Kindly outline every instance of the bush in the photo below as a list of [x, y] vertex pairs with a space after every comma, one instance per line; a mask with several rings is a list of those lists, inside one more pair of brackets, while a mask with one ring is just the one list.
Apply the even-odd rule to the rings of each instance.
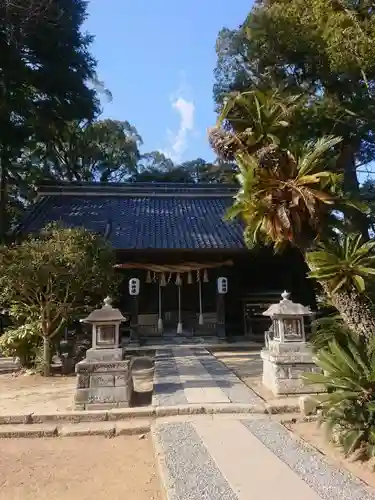
[[21, 365], [29, 368], [34, 366], [36, 358], [42, 345], [42, 339], [40, 335], [40, 324], [36, 322], [20, 325], [22, 326], [8, 328], [4, 334], [0, 338], [0, 351], [4, 356], [19, 357]]
[[342, 448], [347, 456], [357, 452], [357, 458], [364, 458], [368, 459], [375, 456], [375, 359], [374, 350], [361, 339], [350, 333], [346, 338], [346, 343], [341, 344], [336, 340], [329, 341], [327, 346], [316, 354], [316, 364], [323, 370], [324, 374], [311, 373], [305, 375], [305, 379], [310, 382], [323, 384], [327, 389], [328, 393], [316, 397], [322, 408], [320, 423], [324, 423], [330, 440]]
[[[0, 247], [0, 304], [7, 314], [19, 324], [30, 323], [35, 320], [39, 323], [38, 333], [43, 338], [44, 354], [44, 375], [50, 375], [51, 348], [68, 323], [85, 315], [104, 299], [108, 294], [112, 295], [117, 283], [114, 267], [115, 255], [108, 242], [101, 237], [82, 228], [65, 228], [55, 223], [46, 227], [38, 236], [32, 235], [20, 242], [7, 247]], [[17, 338], [22, 337], [25, 332], [21, 330], [16, 333]]]
[[346, 346], [348, 343], [348, 339], [352, 338], [354, 334], [345, 324], [337, 313], [336, 315], [327, 316], [314, 321], [315, 332], [310, 339], [310, 341], [313, 351], [316, 353], [323, 349], [328, 348], [330, 342], [334, 340], [341, 346]]

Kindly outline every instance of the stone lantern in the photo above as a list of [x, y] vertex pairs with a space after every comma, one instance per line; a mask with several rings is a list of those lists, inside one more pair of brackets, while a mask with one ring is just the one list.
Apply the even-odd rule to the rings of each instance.
[[261, 352], [261, 357], [263, 361], [263, 384], [276, 395], [285, 394], [295, 394], [323, 392], [323, 387], [316, 385], [306, 385], [302, 377], [305, 372], [320, 372], [319, 368], [314, 364], [312, 353], [306, 341], [304, 319], [313, 315], [310, 308], [294, 302], [289, 299], [290, 293], [284, 292], [279, 303], [272, 305], [262, 314], [272, 319], [271, 338], [267, 339], [265, 348]]
[[282, 300], [277, 304], [272, 305], [262, 314], [265, 316], [269, 316], [272, 321], [273, 340], [278, 343], [301, 342], [306, 342], [304, 323], [304, 317], [313, 315], [310, 308], [293, 302], [289, 299], [290, 295], [286, 290], [281, 296]]
[[127, 320], [118, 309], [113, 308], [111, 298], [107, 297], [104, 301], [103, 307], [90, 313], [88, 317], [81, 321], [92, 325], [92, 348], [87, 351], [86, 356], [86, 360], [96, 360], [100, 361], [109, 360], [122, 360], [123, 352], [120, 346], [119, 328], [121, 323]]
[[126, 321], [126, 319], [119, 310], [112, 307], [111, 298], [105, 298], [103, 307], [94, 311], [82, 321], [92, 325], [92, 348], [87, 350], [85, 359], [76, 365], [77, 383], [75, 398], [76, 409], [95, 410], [129, 406], [131, 383], [129, 365], [130, 359], [123, 359], [123, 350], [120, 346], [119, 329], [121, 322]]

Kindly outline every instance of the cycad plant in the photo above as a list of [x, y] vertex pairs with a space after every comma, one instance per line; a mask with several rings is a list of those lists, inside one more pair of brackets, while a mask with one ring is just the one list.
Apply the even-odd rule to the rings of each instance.
[[361, 235], [347, 235], [342, 237], [338, 236], [329, 242], [320, 245], [320, 249], [306, 253], [306, 260], [311, 270], [309, 276], [319, 281], [326, 293], [331, 299], [332, 303], [350, 329], [359, 334], [371, 338], [375, 335], [375, 321], [374, 308], [372, 302], [366, 293], [366, 281], [372, 278], [375, 274], [375, 241], [363, 242]]
[[314, 353], [316, 353], [325, 348], [329, 345], [329, 343], [335, 340], [340, 346], [346, 346], [348, 342], [348, 338], [350, 338], [354, 335], [358, 337], [343, 321], [339, 314], [335, 313], [330, 315], [318, 318], [313, 322], [314, 332], [310, 338], [309, 341]]
[[287, 130], [294, 113], [301, 101], [301, 96], [283, 95], [280, 91], [263, 92], [258, 89], [246, 92], [233, 92], [228, 95], [215, 127], [209, 129], [209, 141], [217, 156], [229, 161], [236, 159], [236, 155], [241, 151], [245, 151], [249, 154], [255, 154], [261, 150], [277, 145], [279, 146], [287, 137]]
[[307, 382], [323, 384], [327, 388], [327, 393], [315, 397], [321, 406], [320, 423], [324, 423], [328, 438], [342, 448], [347, 456], [357, 452], [357, 457], [368, 458], [375, 456], [375, 355], [371, 345], [361, 337], [349, 336], [346, 345], [339, 345], [337, 341], [331, 341], [326, 348], [319, 351], [316, 356], [315, 362], [325, 373], [311, 373], [304, 375]]
[[[365, 292], [365, 279], [375, 274], [373, 253], [374, 243], [365, 243], [355, 236], [348, 238], [336, 237], [338, 228], [345, 235], [345, 212], [347, 208], [363, 208], [352, 200], [347, 199], [342, 189], [342, 178], [332, 167], [335, 156], [335, 149], [341, 138], [324, 137], [313, 143], [297, 144], [283, 132], [278, 142], [274, 135], [280, 128], [280, 113], [269, 113], [270, 109], [281, 109], [290, 120], [295, 109], [296, 103], [280, 107], [278, 99], [271, 95], [269, 105], [265, 99], [260, 103], [257, 93], [243, 93], [241, 99], [237, 96], [236, 100], [247, 104], [225, 107], [219, 125], [225, 117], [230, 132], [221, 127], [221, 135], [230, 137], [230, 148], [234, 155], [239, 169], [238, 178], [240, 187], [228, 216], [232, 218], [239, 216], [243, 219], [245, 240], [249, 248], [259, 243], [272, 245], [278, 252], [288, 245], [294, 245], [304, 254], [312, 272], [310, 276], [318, 280], [347, 325], [362, 335], [370, 338], [375, 332], [375, 316], [372, 310], [372, 305]], [[325, 245], [317, 252], [307, 253], [320, 243]], [[243, 128], [251, 141], [246, 142], [243, 137]], [[282, 129], [288, 131], [288, 121], [284, 121]], [[242, 109], [243, 124], [238, 116]], [[220, 153], [220, 146], [215, 149]], [[237, 114], [233, 115], [233, 108]]]
[[240, 187], [228, 216], [232, 218], [241, 215], [245, 222], [246, 228], [245, 236], [249, 247], [259, 243], [271, 243], [277, 250], [291, 243], [302, 248], [310, 246], [314, 240], [322, 235], [329, 215], [334, 207], [339, 209], [339, 202], [343, 203], [343, 197], [339, 194], [341, 176], [327, 170], [325, 162], [327, 155], [340, 139], [332, 137], [326, 137], [299, 149], [299, 156], [293, 155], [290, 151], [273, 148], [272, 152], [263, 153], [262, 161], [257, 157], [242, 152], [237, 155], [239, 173], [237, 177]]

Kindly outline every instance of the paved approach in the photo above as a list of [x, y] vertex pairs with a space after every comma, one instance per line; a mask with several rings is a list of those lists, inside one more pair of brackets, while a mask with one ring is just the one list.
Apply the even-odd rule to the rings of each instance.
[[361, 482], [348, 473], [338, 469], [325, 460], [324, 456], [292, 437], [281, 424], [266, 418], [211, 418], [206, 416], [183, 422], [155, 423], [152, 432], [161, 476], [168, 500], [342, 500], [375, 500], [375, 494]]
[[263, 401], [256, 393], [249, 388], [231, 371], [204, 348], [196, 348], [176, 347], [169, 349], [161, 349], [156, 352], [153, 403], [154, 406], [171, 406], [191, 404], [233, 403], [261, 405]]
[[[161, 474], [168, 500], [301, 500], [375, 500], [375, 495], [359, 481], [346, 472], [337, 469], [326, 461], [323, 456], [293, 437], [281, 424], [266, 417], [253, 417], [230, 414], [225, 416], [205, 416], [176, 421], [157, 422], [151, 427]], [[158, 406], [221, 404], [231, 407], [239, 404], [262, 405], [262, 399], [239, 379], [222, 363], [203, 348], [174, 347], [158, 350], [156, 354], [153, 405]]]

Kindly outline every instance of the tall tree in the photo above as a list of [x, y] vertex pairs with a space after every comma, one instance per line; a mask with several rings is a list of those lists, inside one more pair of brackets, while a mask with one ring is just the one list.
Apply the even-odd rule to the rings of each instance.
[[[359, 164], [373, 160], [375, 155], [375, 140], [373, 132], [375, 123], [375, 102], [374, 98], [375, 78], [375, 19], [373, 2], [369, 0], [359, 0], [355, 2], [347, 0], [258, 0], [243, 25], [236, 31], [222, 30], [218, 40], [218, 65], [216, 71], [215, 100], [220, 105], [227, 91], [259, 88], [280, 87], [292, 93], [303, 93], [309, 96], [292, 133], [303, 139], [316, 139], [328, 133], [343, 137], [335, 169], [344, 173], [344, 184], [347, 191], [358, 194], [359, 189], [356, 171]], [[367, 220], [361, 214], [351, 213], [353, 224], [363, 232], [367, 233]]]
[[208, 183], [227, 182], [233, 182], [234, 178], [234, 164], [230, 162], [226, 162], [219, 160], [214, 163], [208, 162], [201, 158], [184, 162], [179, 164], [176, 164], [162, 153], [155, 151], [141, 155], [137, 168], [137, 172], [132, 176], [132, 182], [164, 182], [187, 183], [195, 183], [204, 182]]
[[[348, 231], [342, 216], [348, 206], [354, 207], [353, 202], [344, 195], [342, 188], [342, 175], [332, 171], [333, 149], [343, 139], [332, 137], [324, 137], [314, 142], [303, 143], [283, 130], [291, 127], [292, 119], [280, 128], [280, 109], [287, 113], [290, 109], [287, 103], [275, 107], [275, 97], [268, 92], [268, 98], [258, 92], [246, 92], [241, 95], [240, 103], [245, 103], [241, 131], [225, 130], [221, 121], [217, 127], [211, 130], [210, 141], [216, 152], [227, 158], [229, 153], [235, 160], [239, 168], [238, 179], [240, 186], [233, 205], [228, 214], [230, 218], [241, 216], [245, 226], [244, 237], [249, 247], [259, 244], [271, 245], [277, 252], [290, 245], [299, 248], [312, 271], [311, 276], [317, 279], [348, 326], [368, 338], [373, 336], [375, 321], [372, 304], [367, 295], [364, 278], [371, 278], [375, 273], [375, 242], [363, 243], [360, 236], [342, 238]], [[231, 113], [232, 106], [226, 105], [221, 120]], [[311, 252], [319, 241], [323, 246], [323, 250]], [[248, 115], [247, 111], [255, 108], [258, 113]], [[241, 106], [236, 108], [236, 121], [239, 117]], [[281, 130], [281, 137], [274, 135], [277, 129]], [[335, 246], [326, 242], [337, 240]], [[276, 110], [270, 116], [270, 109]]]
[[115, 257], [110, 245], [102, 238], [84, 229], [73, 229], [53, 225], [46, 228], [37, 236], [31, 236], [19, 244], [0, 248], [0, 304], [14, 320], [17, 326], [37, 323], [37, 334], [43, 337], [44, 345], [44, 355], [45, 375], [49, 375], [49, 368], [51, 340], [62, 331], [61, 330], [68, 321], [78, 317], [97, 304], [107, 294], [114, 291], [116, 282], [114, 267]]
[[83, 0], [13, 0], [0, 3], [0, 128], [2, 132], [0, 137], [0, 241], [4, 240], [9, 224], [7, 209], [7, 201], [13, 162], [30, 140], [48, 141], [61, 131], [67, 122], [84, 119], [91, 120], [98, 110], [96, 92], [88, 83], [90, 79], [95, 79], [95, 61], [88, 52], [92, 37], [82, 32], [82, 25], [86, 17], [87, 2]]
[[140, 158], [139, 147], [142, 143], [142, 139], [135, 128], [126, 121], [106, 119], [89, 122], [71, 122], [56, 136], [50, 141], [37, 143], [24, 152], [22, 161], [27, 165], [35, 168], [38, 177], [46, 179], [74, 181], [98, 181], [103, 182], [124, 180], [135, 172]]

